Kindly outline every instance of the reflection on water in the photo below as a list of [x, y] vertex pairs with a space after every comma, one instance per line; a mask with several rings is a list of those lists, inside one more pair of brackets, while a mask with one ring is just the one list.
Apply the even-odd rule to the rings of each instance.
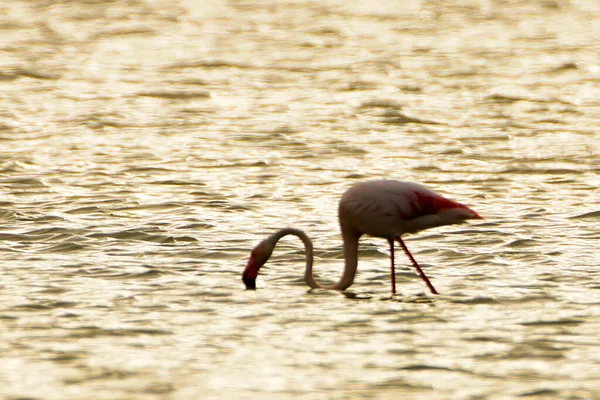
[[[600, 8], [596, 2], [508, 1], [347, 3], [333, 0], [324, 2], [105, 2], [12, 2], [0, 5], [0, 98], [0, 251], [3, 260], [0, 284], [0, 397], [44, 399], [87, 398], [378, 398], [596, 398], [600, 361], [597, 340], [600, 293], [597, 253], [600, 179], [598, 127]], [[344, 293], [308, 290], [302, 278], [304, 256], [301, 242], [284, 238], [261, 274], [258, 291], [244, 291], [240, 276], [249, 251], [264, 236], [289, 224], [306, 230], [316, 243], [316, 275], [324, 282], [337, 280], [343, 264], [336, 212], [339, 195], [355, 181], [381, 177], [420, 182], [479, 211], [487, 219], [467, 226], [440, 228], [407, 238], [410, 247], [442, 295], [431, 297], [403, 258], [398, 257], [398, 297], [389, 296], [387, 243], [377, 239], [363, 238], [356, 283]]]

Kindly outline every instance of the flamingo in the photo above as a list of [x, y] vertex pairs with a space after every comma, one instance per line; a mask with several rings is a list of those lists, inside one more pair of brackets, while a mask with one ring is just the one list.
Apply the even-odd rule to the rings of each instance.
[[305, 232], [295, 228], [284, 228], [269, 236], [253, 248], [247, 265], [242, 275], [242, 279], [247, 289], [255, 289], [259, 270], [269, 259], [278, 241], [285, 236], [294, 235], [302, 241], [305, 247], [306, 264], [304, 278], [307, 284], [314, 289], [318, 288], [343, 291], [353, 284], [358, 264], [358, 246], [359, 240], [363, 234], [388, 240], [390, 248], [392, 294], [396, 293], [394, 257], [394, 241], [398, 242], [420, 276], [433, 294], [439, 294], [418, 264], [402, 240], [402, 235], [413, 233], [439, 226], [464, 223], [468, 219], [482, 219], [478, 213], [464, 205], [446, 198], [419, 184], [392, 180], [363, 181], [352, 186], [342, 195], [339, 205], [338, 214], [343, 244], [345, 264], [342, 276], [338, 282], [330, 286], [320, 286], [313, 276], [313, 244]]

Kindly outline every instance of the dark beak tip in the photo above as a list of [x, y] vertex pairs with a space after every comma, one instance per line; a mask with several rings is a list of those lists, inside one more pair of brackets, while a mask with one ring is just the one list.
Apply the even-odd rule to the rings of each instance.
[[246, 287], [246, 290], [256, 290], [256, 281], [253, 279], [247, 278], [249, 279], [243, 279], [243, 281]]

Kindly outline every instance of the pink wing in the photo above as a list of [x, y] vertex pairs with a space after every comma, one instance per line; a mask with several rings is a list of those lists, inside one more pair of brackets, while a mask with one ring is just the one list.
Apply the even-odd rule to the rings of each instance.
[[461, 204], [445, 198], [419, 184], [389, 180], [378, 180], [358, 183], [347, 191], [342, 197], [339, 210], [340, 224], [355, 230], [372, 236], [389, 238], [399, 236], [405, 233], [412, 233], [425, 229], [438, 226], [461, 223], [468, 219], [481, 218], [476, 212]]

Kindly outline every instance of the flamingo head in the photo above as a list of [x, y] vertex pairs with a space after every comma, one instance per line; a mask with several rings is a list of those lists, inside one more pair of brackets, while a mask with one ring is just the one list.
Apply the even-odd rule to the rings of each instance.
[[260, 268], [268, 261], [271, 256], [275, 245], [268, 240], [262, 240], [252, 251], [246, 267], [243, 272], [242, 279], [247, 289], [252, 290], [256, 289], [256, 280]]

